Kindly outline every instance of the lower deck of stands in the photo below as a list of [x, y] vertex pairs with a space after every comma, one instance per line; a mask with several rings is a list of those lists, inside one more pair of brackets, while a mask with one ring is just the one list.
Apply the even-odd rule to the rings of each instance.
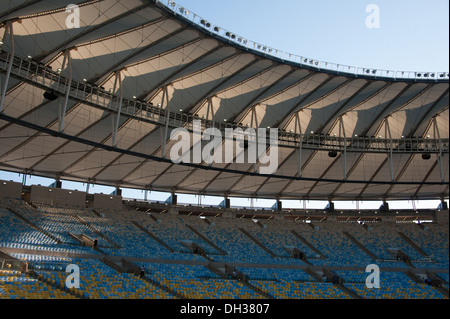
[[[194, 216], [159, 214], [150, 215], [144, 212], [124, 210], [97, 212], [87, 209], [74, 210], [51, 207], [33, 207], [20, 200], [2, 200], [0, 205], [0, 264], [0, 298], [85, 298], [89, 299], [132, 298], [168, 299], [173, 298], [200, 299], [254, 299], [265, 298], [288, 299], [340, 299], [357, 298], [380, 299], [448, 299], [449, 262], [448, 227], [433, 223], [421, 228], [415, 223], [373, 223], [368, 228], [351, 222], [316, 223], [312, 225], [302, 222], [275, 220], [265, 220], [258, 224], [249, 219], [212, 218], [207, 220]], [[79, 266], [80, 288], [68, 290], [66, 266], [73, 264]], [[376, 264], [380, 270], [380, 288], [368, 288], [366, 266]], [[28, 263], [28, 273], [14, 269], [14, 262]], [[94, 248], [76, 238], [82, 235], [97, 243]], [[425, 279], [433, 279], [433, 283], [440, 282], [440, 287], [427, 283]], [[293, 249], [302, 253], [303, 258], [292, 255]], [[145, 276], [138, 275], [140, 267], [145, 267]], [[399, 258], [394, 254], [399, 252], [406, 258]]]

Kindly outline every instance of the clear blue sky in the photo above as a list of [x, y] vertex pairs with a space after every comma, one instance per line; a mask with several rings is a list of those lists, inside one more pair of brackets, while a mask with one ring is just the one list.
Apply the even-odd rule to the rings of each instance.
[[[318, 0], [314, 1], [292, 0], [277, 1], [269, 0], [175, 0], [175, 2], [212, 23], [248, 39], [282, 51], [324, 61], [360, 67], [402, 71], [449, 71], [449, 0], [367, 0]], [[370, 4], [375, 4], [379, 7], [380, 26], [370, 29], [366, 27], [366, 19], [371, 13], [366, 13], [366, 7]], [[160, 1], [167, 4], [167, 0]]]
[[[280, 1], [266, 0], [177, 0], [175, 2], [215, 25], [248, 39], [282, 51], [324, 61], [360, 67], [404, 71], [449, 71], [449, 0], [444, 0], [371, 0], [367, 1], [357, 0], [321, 0], [311, 1], [289, 0]], [[368, 4], [376, 4], [379, 9], [380, 27], [369, 29], [366, 25], [366, 20], [371, 13], [365, 11]], [[50, 185], [53, 181], [28, 176], [27, 185], [35, 184]], [[22, 175], [6, 173], [0, 171], [0, 179], [22, 181]], [[90, 193], [111, 193], [113, 188], [97, 186], [90, 188]], [[63, 182], [63, 188], [85, 190], [86, 185]], [[202, 204], [218, 204], [222, 198], [202, 198]], [[124, 196], [144, 197], [143, 191], [124, 191]], [[274, 201], [260, 199], [254, 202], [255, 206], [270, 206]], [[179, 201], [197, 203], [199, 198], [193, 196], [182, 196]], [[164, 200], [168, 195], [154, 192], [148, 198], [156, 200]], [[250, 206], [251, 200], [232, 200], [232, 204]], [[316, 204], [311, 202], [306, 205], [312, 208], [323, 208], [323, 203]], [[412, 203], [402, 203], [408, 207], [412, 207]], [[355, 207], [355, 202], [346, 204]], [[430, 207], [438, 206], [434, 201]], [[160, 0], [166, 4], [167, 0]]]

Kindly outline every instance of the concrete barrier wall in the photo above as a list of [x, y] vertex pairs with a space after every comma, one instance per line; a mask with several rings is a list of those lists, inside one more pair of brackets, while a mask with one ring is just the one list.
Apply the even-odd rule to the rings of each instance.
[[8, 181], [0, 180], [0, 199], [5, 199], [9, 198], [11, 199], [16, 198], [14, 199], [19, 199], [21, 198], [22, 190], [22, 184], [20, 183]]
[[78, 208], [85, 208], [86, 204], [86, 193], [79, 191], [48, 187], [37, 185], [32, 185], [31, 187], [30, 200], [31, 204], [39, 204], [50, 205], [56, 207], [77, 209]]
[[98, 209], [100, 210], [104, 209], [108, 210], [110, 209], [114, 210], [118, 210], [122, 209], [122, 197], [120, 196], [111, 195], [99, 194], [94, 194], [94, 201], [93, 205], [94, 209]]
[[437, 223], [449, 226], [449, 210], [441, 210], [436, 213], [436, 219]]

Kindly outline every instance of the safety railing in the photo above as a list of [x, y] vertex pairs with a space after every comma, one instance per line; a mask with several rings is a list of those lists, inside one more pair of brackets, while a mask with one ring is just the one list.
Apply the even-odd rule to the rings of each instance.
[[[354, 136], [350, 137], [334, 136], [326, 134], [303, 134], [277, 129], [278, 146], [318, 150], [332, 150], [340, 152], [369, 152], [392, 153], [417, 153], [421, 152], [434, 153], [449, 153], [449, 138], [435, 138], [407, 137], [399, 139], [390, 139], [371, 136]], [[56, 98], [66, 95], [69, 89], [69, 97], [82, 103], [114, 112], [119, 112], [120, 96], [99, 86], [90, 84], [85, 81], [71, 81], [59, 71], [55, 71], [44, 65], [28, 59], [15, 56], [11, 57], [10, 53], [0, 48], [0, 70], [6, 71], [12, 58], [11, 75], [51, 92]], [[174, 128], [182, 127], [190, 131], [194, 129], [194, 121], [200, 121], [202, 131], [207, 128], [214, 127], [220, 130], [224, 137], [226, 129], [241, 129], [245, 131], [249, 127], [229, 122], [219, 122], [203, 118], [196, 115], [164, 109], [159, 105], [134, 99], [122, 98], [120, 114], [158, 125]], [[266, 128], [268, 133], [270, 128]], [[271, 136], [267, 134], [267, 139]]]
[[315, 68], [319, 70], [325, 70], [342, 74], [346, 74], [358, 76], [367, 76], [377, 78], [387, 78], [407, 80], [449, 80], [449, 72], [433, 72], [403, 71], [387, 70], [359, 67], [352, 66], [323, 61], [285, 52], [259, 43], [245, 38], [210, 22], [188, 9], [171, 0], [166, 0], [162, 1], [154, 0], [155, 3], [161, 4], [175, 14], [184, 18], [190, 21], [201, 28], [207, 30], [213, 34], [242, 47], [246, 49], [251, 49], [267, 56], [271, 56], [286, 62], [292, 62], [303, 66]]

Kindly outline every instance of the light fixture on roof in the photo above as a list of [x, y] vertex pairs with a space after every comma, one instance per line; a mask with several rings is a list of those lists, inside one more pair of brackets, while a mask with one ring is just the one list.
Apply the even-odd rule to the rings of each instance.
[[333, 150], [329, 151], [328, 155], [330, 158], [334, 158], [337, 157], [337, 151]]
[[200, 23], [208, 28], [212, 27], [211, 26], [211, 24], [207, 21], [203, 19], [200, 21]]
[[45, 92], [44, 91], [43, 97], [48, 100], [51, 101], [57, 100], [58, 96], [53, 90], [49, 90]]
[[431, 158], [431, 154], [429, 153], [423, 153], [422, 155], [422, 159], [425, 160], [429, 160]]
[[236, 36], [230, 32], [228, 30], [226, 33], [226, 36], [231, 38], [234, 39], [236, 38]]

